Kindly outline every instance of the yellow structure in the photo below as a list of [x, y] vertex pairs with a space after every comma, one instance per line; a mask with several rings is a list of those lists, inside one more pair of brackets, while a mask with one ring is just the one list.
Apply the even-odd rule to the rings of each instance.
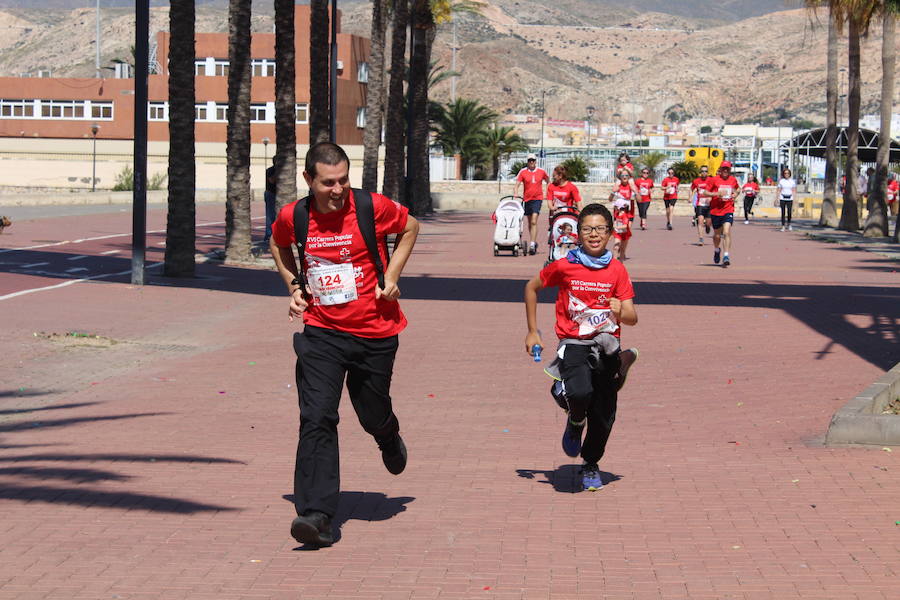
[[698, 167], [707, 166], [711, 175], [715, 175], [721, 163], [725, 158], [725, 151], [719, 148], [709, 147], [696, 147], [685, 150], [685, 161], [694, 162]]

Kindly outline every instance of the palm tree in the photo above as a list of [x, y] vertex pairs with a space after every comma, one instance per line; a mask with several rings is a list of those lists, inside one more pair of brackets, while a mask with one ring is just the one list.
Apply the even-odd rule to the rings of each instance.
[[329, 140], [330, 128], [329, 70], [329, 12], [327, 0], [310, 0], [310, 30], [309, 34], [310, 50], [310, 68], [309, 137], [310, 144]]
[[642, 155], [637, 158], [637, 162], [650, 170], [651, 178], [655, 178], [655, 170], [665, 161], [667, 157], [665, 153], [655, 151]]
[[294, 27], [295, 0], [275, 0], [275, 58], [276, 64], [275, 81], [276, 181], [276, 207], [278, 208], [297, 199], [296, 130], [295, 32]]
[[482, 133], [480, 138], [481, 150], [486, 160], [491, 166], [491, 179], [497, 179], [499, 174], [500, 160], [503, 156], [508, 159], [510, 154], [517, 152], [528, 152], [529, 146], [512, 126], [496, 126]]
[[408, 91], [409, 99], [407, 145], [407, 168], [409, 201], [410, 207], [414, 215], [430, 214], [432, 206], [430, 190], [428, 139], [429, 131], [428, 106], [428, 83], [431, 41], [435, 31], [435, 24], [429, 0], [411, 0], [411, 42]]
[[477, 160], [480, 147], [479, 138], [487, 130], [497, 117], [497, 114], [477, 101], [459, 98], [455, 102], [448, 104], [439, 116], [436, 124], [438, 144], [442, 146], [445, 155], [460, 155], [461, 171], [465, 173], [470, 162]]
[[362, 187], [373, 192], [377, 190], [378, 158], [381, 141], [384, 112], [384, 77], [385, 55], [385, 38], [387, 23], [387, 0], [372, 0], [372, 14], [371, 37], [367, 86], [367, 95], [366, 118], [363, 140], [364, 150]]
[[889, 232], [886, 198], [886, 189], [888, 173], [891, 138], [891, 118], [893, 105], [896, 55], [895, 41], [896, 17], [900, 2], [886, 0], [882, 7], [883, 30], [882, 53], [882, 80], [879, 140], [874, 190], [869, 200], [869, 211], [864, 230], [864, 237], [886, 237]]
[[390, 77], [385, 125], [385, 154], [382, 190], [385, 195], [399, 202], [406, 204], [403, 183], [405, 159], [405, 137], [406, 133], [404, 109], [404, 81], [406, 73], [406, 37], [409, 20], [408, 0], [394, 0], [393, 7]]
[[229, 53], [227, 131], [226, 197], [226, 260], [241, 261], [249, 259], [251, 246], [250, 183], [250, 106], [251, 72], [250, 44], [251, 36], [251, 0], [229, 0]]
[[195, 145], [195, 90], [194, 71], [195, 49], [195, 7], [193, 1], [171, 2], [170, 13], [170, 40], [168, 70], [169, 124], [168, 207], [164, 271], [167, 276], [193, 276], [195, 271], [195, 193], [196, 171], [194, 151]]
[[692, 161], [679, 161], [672, 164], [671, 167], [675, 172], [675, 176], [683, 183], [690, 183], [699, 176], [700, 171], [698, 165]]

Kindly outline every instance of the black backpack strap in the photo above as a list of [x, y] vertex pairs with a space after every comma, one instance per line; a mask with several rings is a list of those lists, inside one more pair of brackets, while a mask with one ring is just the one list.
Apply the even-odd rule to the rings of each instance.
[[355, 207], [359, 228], [375, 267], [378, 284], [383, 290], [385, 285], [384, 276], [384, 265], [378, 251], [377, 240], [374, 216], [374, 203], [370, 192], [366, 190], [353, 188], [352, 190], [355, 202]]
[[295, 241], [298, 251], [299, 258], [298, 275], [297, 279], [300, 283], [302, 296], [307, 300], [310, 300], [305, 272], [305, 247], [307, 239], [309, 226], [309, 203], [311, 198], [308, 196], [297, 201], [294, 208], [294, 223]]

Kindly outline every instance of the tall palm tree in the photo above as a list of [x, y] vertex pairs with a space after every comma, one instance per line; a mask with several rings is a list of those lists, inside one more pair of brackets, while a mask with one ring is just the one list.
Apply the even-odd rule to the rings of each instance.
[[428, 83], [430, 56], [430, 38], [434, 33], [435, 24], [429, 0], [411, 0], [411, 43], [409, 73], [408, 101], [407, 166], [409, 202], [413, 214], [420, 215], [431, 212], [432, 208], [430, 189], [428, 140], [429, 132], [428, 105]]
[[382, 133], [384, 112], [384, 77], [385, 55], [385, 39], [387, 24], [387, 0], [372, 0], [372, 18], [367, 91], [366, 119], [363, 140], [364, 151], [362, 187], [372, 192], [377, 191], [378, 159]]
[[404, 109], [404, 81], [406, 73], [406, 39], [409, 20], [409, 9], [408, 0], [394, 0], [393, 5], [390, 80], [388, 91], [387, 109], [385, 123], [385, 154], [382, 190], [385, 195], [399, 202], [406, 204], [403, 181], [405, 173], [405, 137], [406, 133]]
[[295, 0], [274, 0], [275, 16], [275, 116], [276, 148], [275, 169], [276, 177], [276, 207], [278, 208], [297, 199], [296, 128], [296, 62], [294, 22], [295, 12]]
[[507, 158], [514, 152], [528, 152], [529, 146], [512, 126], [496, 126], [483, 132], [480, 138], [481, 151], [486, 160], [491, 166], [491, 179], [497, 179], [499, 172], [501, 158]]
[[455, 102], [449, 104], [437, 117], [436, 127], [438, 144], [442, 146], [445, 155], [460, 155], [460, 169], [464, 174], [467, 170], [469, 163], [478, 159], [480, 147], [479, 139], [498, 116], [492, 110], [476, 101], [462, 98], [457, 98]]
[[836, 227], [838, 223], [836, 198], [837, 192], [837, 131], [838, 81], [838, 30], [832, 14], [834, 0], [829, 0], [827, 56], [826, 95], [826, 133], [825, 176], [823, 201], [819, 221], [819, 226], [826, 227]]
[[226, 260], [240, 261], [249, 259], [251, 246], [250, 181], [250, 112], [251, 66], [250, 48], [251, 36], [251, 0], [229, 0], [229, 52], [227, 132], [226, 195]]
[[650, 170], [651, 178], [656, 177], [656, 170], [667, 158], [666, 153], [654, 151], [642, 155], [636, 159], [643, 166]]
[[864, 228], [864, 237], [886, 237], [889, 231], [886, 197], [886, 189], [888, 173], [891, 138], [891, 119], [894, 95], [896, 52], [895, 44], [896, 14], [900, 2], [887, 0], [882, 5], [883, 30], [882, 53], [882, 80], [879, 141], [877, 156], [876, 177], [874, 189], [869, 201], [869, 212]]
[[194, 151], [195, 145], [195, 88], [194, 71], [195, 49], [195, 8], [193, 0], [171, 1], [169, 22], [170, 30], [170, 40], [168, 70], [169, 125], [168, 208], [164, 270], [167, 276], [193, 276], [195, 271], [195, 193], [196, 171]]
[[328, 140], [330, 132], [329, 67], [329, 9], [327, 0], [310, 0], [310, 30], [309, 34], [310, 50], [310, 64], [309, 68], [310, 78], [309, 127], [310, 144]]

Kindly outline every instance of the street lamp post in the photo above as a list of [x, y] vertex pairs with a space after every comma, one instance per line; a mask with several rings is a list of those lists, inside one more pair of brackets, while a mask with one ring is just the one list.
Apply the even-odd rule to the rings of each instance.
[[643, 127], [645, 122], [642, 120], [638, 120], [637, 122], [638, 144], [639, 146], [643, 147], [643, 137], [642, 133]]
[[614, 122], [614, 145], [617, 146], [618, 144], [618, 127], [619, 118], [621, 118], [621, 114], [617, 112], [612, 115]]
[[96, 123], [91, 124], [91, 132], [93, 140], [92, 143], [92, 166], [91, 191], [95, 193], [96, 187], [96, 140], [99, 129], [99, 125]]
[[540, 152], [540, 162], [542, 169], [544, 162], [544, 132], [545, 110], [545, 92], [546, 91], [542, 90], [541, 95], [541, 135], [540, 143], [541, 147]]
[[592, 119], [595, 109], [595, 107], [591, 105], [586, 107], [587, 115], [588, 116], [587, 123], [587, 147], [590, 148], [591, 144], [591, 139]]
[[267, 137], [262, 138], [262, 142], [264, 146], [264, 167], [265, 169], [268, 164], [267, 159], [267, 147], [270, 141], [271, 140]]

